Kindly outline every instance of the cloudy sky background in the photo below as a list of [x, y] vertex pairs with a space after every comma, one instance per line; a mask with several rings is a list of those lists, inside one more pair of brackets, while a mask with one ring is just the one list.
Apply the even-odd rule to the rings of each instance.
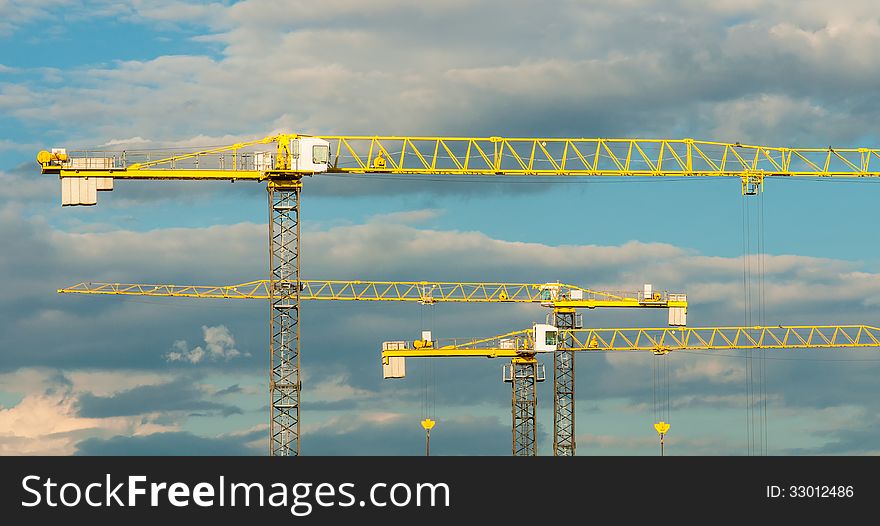
[[[326, 134], [688, 137], [787, 146], [876, 146], [880, 107], [880, 16], [873, 1], [722, 0], [551, 2], [256, 1], [229, 2], [0, 0], [0, 454], [264, 454], [267, 448], [267, 315], [265, 303], [60, 296], [53, 290], [82, 280], [222, 285], [262, 278], [267, 272], [265, 188], [257, 184], [122, 182], [94, 208], [60, 208], [57, 180], [40, 177], [33, 156], [42, 147], [138, 148], [227, 144], [281, 130]], [[398, 180], [327, 176], [307, 180], [303, 205], [303, 275], [315, 279], [556, 281], [603, 289], [637, 288], [643, 283], [689, 294], [691, 326], [744, 323], [742, 204], [738, 181], [476, 181]], [[410, 378], [383, 383], [378, 352], [382, 340], [414, 338], [423, 327], [440, 336], [486, 336], [528, 326], [546, 315], [539, 306], [309, 304], [303, 308], [303, 453], [308, 454], [421, 454], [424, 381], [435, 386], [436, 419], [431, 448], [439, 454], [507, 455], [510, 450], [510, 386], [501, 382], [500, 360], [435, 360], [409, 364]], [[876, 182], [769, 181], [763, 200], [767, 323], [880, 323], [880, 256], [875, 233]], [[874, 351], [767, 353], [768, 443], [770, 454], [867, 454], [880, 452], [879, 359]], [[746, 363], [741, 354], [705, 355], [669, 355], [672, 407], [668, 454], [738, 455], [747, 453]], [[578, 454], [658, 454], [652, 419], [651, 355], [578, 357]], [[585, 312], [585, 324], [598, 327], [664, 325], [663, 312]], [[540, 452], [551, 453], [552, 386], [539, 387]], [[749, 201], [754, 222], [759, 199]]]

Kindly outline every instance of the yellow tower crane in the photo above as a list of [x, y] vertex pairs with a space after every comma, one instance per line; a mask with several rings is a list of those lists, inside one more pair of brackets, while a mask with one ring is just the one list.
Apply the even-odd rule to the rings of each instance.
[[[503, 372], [504, 380], [512, 384], [512, 449], [515, 456], [531, 456], [537, 453], [535, 408], [537, 404], [536, 381], [540, 381], [537, 355], [549, 352], [615, 351], [646, 352], [663, 355], [673, 351], [690, 350], [804, 349], [849, 348], [880, 348], [880, 328], [863, 325], [806, 325], [763, 327], [759, 326], [747, 327], [598, 328], [564, 329], [545, 324], [536, 324], [531, 328], [482, 339], [420, 340], [400, 340], [383, 342], [381, 355], [384, 368], [403, 373], [389, 377], [402, 377], [405, 373], [405, 358], [440, 357], [477, 357], [510, 359]], [[663, 439], [670, 426], [662, 420], [654, 425], [660, 437], [662, 455]]]
[[[559, 283], [483, 283], [420, 281], [416, 282], [382, 281], [300, 280], [300, 300], [371, 301], [417, 302], [423, 304], [448, 303], [530, 303], [552, 308], [552, 316], [563, 327], [579, 328], [583, 325], [576, 309], [615, 308], [667, 308], [669, 326], [686, 325], [687, 299], [685, 294], [654, 290], [650, 284], [637, 291], [600, 291]], [[57, 293], [69, 293], [91, 295], [109, 295], [200, 298], [205, 299], [269, 299], [270, 281], [256, 280], [236, 285], [211, 286], [195, 285], [100, 283], [84, 282], [60, 289]], [[572, 456], [575, 452], [575, 438], [574, 359], [570, 351], [562, 347], [554, 356], [554, 426], [554, 454], [558, 456]], [[426, 432], [426, 453], [429, 453], [430, 431], [436, 423], [427, 418], [421, 423]], [[385, 367], [385, 377], [403, 376], [403, 369]], [[557, 363], [561, 355], [565, 361], [564, 368]]]
[[880, 177], [880, 150], [863, 148], [788, 148], [683, 139], [513, 138], [498, 137], [318, 136], [283, 133], [252, 141], [185, 153], [150, 150], [104, 151], [68, 151], [65, 147], [41, 151], [36, 155], [43, 174], [61, 178], [62, 206], [96, 205], [98, 192], [112, 190], [116, 179], [266, 181], [270, 213], [269, 230], [270, 363], [270, 455], [297, 455], [300, 451], [300, 200], [303, 178], [324, 173], [466, 176], [563, 176], [732, 177], [741, 179], [743, 194], [757, 195], [767, 177]]

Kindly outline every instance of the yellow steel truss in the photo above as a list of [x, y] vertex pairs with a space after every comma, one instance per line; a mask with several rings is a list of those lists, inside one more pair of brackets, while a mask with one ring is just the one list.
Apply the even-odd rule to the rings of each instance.
[[[663, 176], [740, 177], [745, 182], [759, 183], [768, 176], [843, 177], [880, 177], [880, 148], [792, 148], [685, 139], [538, 138], [402, 136], [317, 136], [331, 142], [331, 172], [368, 174], [373, 173], [443, 175], [618, 176]], [[286, 164], [289, 141], [303, 135], [279, 134], [254, 141], [184, 153], [148, 150], [108, 151], [70, 151], [64, 163], [55, 163], [51, 153], [43, 152], [38, 158], [44, 172], [65, 177], [86, 177], [93, 176], [134, 179], [194, 179], [259, 180], [296, 177], [307, 174], [293, 172]], [[254, 160], [254, 152], [260, 145], [274, 144], [275, 164], [268, 170], [259, 169]], [[101, 159], [89, 169], [89, 163], [74, 164], [72, 159]]]
[[[863, 325], [798, 325], [765, 327], [621, 328], [560, 330], [558, 341], [565, 341], [564, 337], [570, 335], [574, 343], [564, 350], [581, 351], [647, 351], [659, 354], [683, 350], [700, 350], [791, 349], [855, 348], [880, 348], [880, 328]], [[510, 358], [535, 354], [533, 330], [527, 329], [482, 339], [438, 341], [415, 341], [412, 349], [386, 350], [382, 352], [383, 361], [393, 357], [465, 357]]]
[[[687, 308], [687, 302], [684, 295], [665, 292], [655, 292], [649, 297], [638, 291], [597, 291], [576, 286], [556, 283], [485, 283], [418, 281], [300, 280], [300, 300], [364, 301], [397, 301], [427, 303], [455, 302], [460, 303], [538, 303], [563, 308], [627, 307]], [[270, 280], [256, 280], [240, 284], [217, 286], [154, 284], [93, 283], [86, 282], [59, 289], [58, 293], [206, 298], [239, 299], [269, 299]], [[571, 291], [579, 291], [582, 299], [571, 299]], [[555, 296], [550, 296], [548, 286], [558, 290]]]
[[[706, 176], [780, 175], [827, 176], [880, 175], [880, 149], [854, 148], [790, 148], [680, 139], [531, 138], [473, 137], [321, 136], [332, 143], [335, 156], [334, 166], [337, 170], [358, 173], [381, 171], [405, 174], [474, 174], [541, 175]], [[382, 171], [376, 168], [376, 157], [384, 158]]]

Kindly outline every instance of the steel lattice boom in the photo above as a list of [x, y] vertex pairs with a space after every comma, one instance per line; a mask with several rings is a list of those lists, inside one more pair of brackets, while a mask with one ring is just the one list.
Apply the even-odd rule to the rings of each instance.
[[[686, 295], [662, 291], [646, 296], [643, 291], [597, 291], [575, 286], [556, 283], [488, 283], [417, 281], [300, 280], [300, 300], [364, 301], [399, 301], [425, 303], [535, 303], [574, 308], [642, 307], [651, 308], [687, 307]], [[85, 282], [59, 289], [58, 293], [153, 296], [228, 299], [269, 299], [269, 280], [256, 280], [240, 284], [217, 286], [187, 285], [102, 283]]]
[[731, 176], [756, 175], [825, 176], [880, 175], [880, 150], [863, 148], [791, 148], [681, 139], [530, 138], [478, 137], [419, 137], [321, 136], [332, 144], [334, 170], [358, 173], [373, 173], [376, 169], [376, 157], [383, 157], [386, 172], [406, 174], [509, 175], [534, 175], [557, 176], [567, 175], [684, 176]]
[[379, 173], [437, 175], [632, 176], [763, 177], [767, 176], [850, 177], [880, 176], [880, 148], [795, 148], [685, 139], [588, 138], [533, 137], [529, 138], [405, 136], [311, 136], [296, 134], [279, 134], [248, 142], [185, 153], [153, 150], [83, 150], [66, 152], [63, 160], [53, 158], [51, 152], [42, 152], [38, 159], [44, 172], [69, 177], [82, 177], [103, 172], [114, 178], [177, 179], [265, 180], [299, 174], [317, 173], [313, 170], [301, 170], [289, 159], [297, 153], [288, 145], [296, 139], [311, 138], [327, 141], [330, 151], [328, 171], [363, 174]]
[[[658, 328], [606, 328], [558, 329], [558, 342], [571, 342], [565, 349], [573, 351], [626, 351], [663, 353], [681, 350], [707, 350], [711, 351], [749, 349], [816, 349], [839, 348], [880, 348], [880, 328], [863, 325], [808, 325], [780, 326], [769, 327], [680, 327]], [[431, 342], [417, 341], [415, 348], [382, 351], [383, 360], [393, 357], [467, 357], [512, 358], [536, 354], [535, 329], [525, 329], [483, 339], [438, 340]]]

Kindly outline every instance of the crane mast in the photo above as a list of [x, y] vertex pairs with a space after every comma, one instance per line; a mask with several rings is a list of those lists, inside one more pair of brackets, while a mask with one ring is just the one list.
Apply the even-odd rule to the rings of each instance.
[[39, 151], [36, 157], [42, 174], [60, 177], [62, 206], [97, 205], [98, 192], [112, 191], [115, 179], [258, 181], [268, 183], [271, 321], [270, 326], [270, 455], [299, 455], [300, 281], [299, 276], [301, 191], [303, 178], [328, 172], [366, 176], [373, 174], [460, 176], [723, 177], [739, 178], [744, 196], [758, 194], [766, 177], [880, 177], [880, 150], [865, 148], [789, 148], [684, 139], [529, 138], [482, 137], [310, 135], [282, 133], [251, 141], [185, 153], [150, 150], [103, 151], [99, 150], [69, 151], [65, 147]]
[[[533, 283], [410, 281], [334, 280], [299, 279], [300, 297], [305, 300], [418, 302], [423, 304], [446, 303], [525, 303], [556, 307], [593, 309], [610, 307], [675, 308], [676, 315], [686, 315], [687, 299], [686, 294], [648, 289], [626, 291], [622, 290], [600, 291], [557, 282]], [[58, 289], [56, 292], [89, 295], [124, 295], [163, 297], [184, 297], [210, 299], [270, 299], [271, 280], [255, 280], [239, 284], [218, 286], [128, 283], [83, 282]]]
[[[574, 456], [576, 444], [574, 433], [575, 423], [575, 358], [570, 341], [560, 341], [558, 351], [553, 353], [554, 406], [554, 419], [553, 450], [555, 456]], [[558, 307], [553, 310], [553, 325], [562, 330], [582, 329], [582, 324], [574, 309], [563, 307]]]
[[270, 434], [270, 456], [300, 455], [300, 394], [301, 386], [300, 363], [300, 307], [301, 303], [299, 282], [300, 270], [300, 226], [299, 213], [301, 184], [297, 181], [283, 183], [272, 181], [267, 185], [270, 208], [270, 221], [269, 226], [270, 250], [269, 257], [271, 276], [269, 291], [271, 309], [270, 324], [270, 379], [269, 383], [271, 415], [269, 434]]

